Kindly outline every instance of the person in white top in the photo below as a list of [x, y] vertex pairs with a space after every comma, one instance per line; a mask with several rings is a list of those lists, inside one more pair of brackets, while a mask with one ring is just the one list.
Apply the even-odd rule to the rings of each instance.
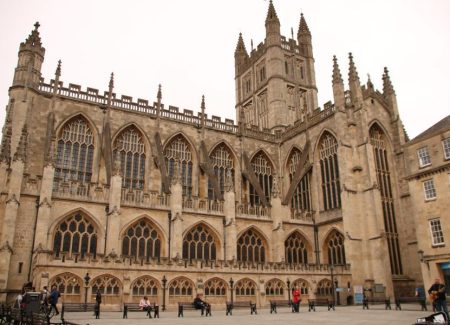
[[141, 300], [139, 304], [140, 309], [143, 310], [147, 310], [150, 305], [148, 300], [147, 296], [144, 296]]

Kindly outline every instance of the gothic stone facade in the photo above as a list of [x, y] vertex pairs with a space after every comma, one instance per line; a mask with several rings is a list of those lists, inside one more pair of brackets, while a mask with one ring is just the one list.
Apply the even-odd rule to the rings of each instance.
[[[198, 114], [163, 104], [160, 90], [156, 102], [115, 95], [113, 75], [108, 90], [102, 94], [95, 89], [62, 84], [60, 63], [53, 79], [46, 83], [40, 73], [45, 54], [38, 30], [39, 24], [21, 45], [8, 105], [1, 149], [0, 183], [1, 187], [0, 288], [3, 298], [12, 297], [29, 278], [37, 288], [55, 283], [64, 294], [64, 301], [83, 301], [86, 289], [90, 301], [97, 290], [102, 290], [106, 306], [138, 300], [143, 294], [170, 307], [201, 292], [212, 303], [222, 304], [226, 300], [252, 300], [263, 306], [271, 299], [288, 298], [290, 286], [298, 284], [304, 297], [333, 296], [333, 287], [346, 288], [334, 297], [342, 303], [355, 286], [363, 286], [371, 296], [411, 291], [421, 280], [415, 235], [408, 218], [411, 213], [403, 160], [404, 130], [398, 113], [395, 94], [387, 69], [383, 75], [383, 92], [376, 91], [370, 81], [362, 86], [351, 54], [348, 87], [344, 86], [336, 57], [333, 66], [334, 101], [318, 109], [311, 35], [303, 15], [300, 20], [297, 41], [280, 36], [280, 23], [271, 1], [266, 20], [266, 40], [248, 54], [240, 34], [235, 54], [237, 123], [207, 115], [204, 100]], [[86, 287], [84, 277], [88, 271], [90, 279]]]

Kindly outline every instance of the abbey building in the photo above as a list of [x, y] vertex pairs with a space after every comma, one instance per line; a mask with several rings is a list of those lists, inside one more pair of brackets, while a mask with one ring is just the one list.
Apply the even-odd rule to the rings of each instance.
[[14, 298], [25, 282], [32, 281], [36, 288], [55, 284], [63, 294], [65, 302], [83, 302], [86, 290], [90, 302], [98, 289], [102, 292], [105, 306], [117, 306], [124, 302], [138, 301], [144, 295], [166, 307], [175, 306], [177, 301], [191, 301], [197, 292], [216, 305], [232, 300], [251, 300], [262, 306], [272, 299], [288, 299], [291, 286], [298, 285], [306, 302], [307, 297], [331, 297], [342, 305], [358, 286], [369, 295], [410, 295], [423, 281], [409, 190], [405, 154], [407, 140], [397, 108], [396, 96], [387, 68], [383, 74], [383, 90], [378, 92], [370, 81], [362, 85], [353, 58], [349, 56], [348, 84], [344, 84], [337, 58], [332, 61], [332, 82], [334, 101], [318, 107], [311, 32], [302, 14], [296, 39], [288, 39], [280, 34], [280, 21], [271, 1], [265, 22], [266, 39], [248, 53], [240, 34], [235, 52], [236, 122], [208, 116], [204, 99], [198, 114], [163, 104], [161, 88], [155, 102], [115, 95], [113, 74], [106, 92], [63, 82], [60, 62], [52, 79], [46, 81], [40, 73], [45, 54], [37, 24], [20, 48], [9, 100], [0, 151], [0, 292], [2, 300]]

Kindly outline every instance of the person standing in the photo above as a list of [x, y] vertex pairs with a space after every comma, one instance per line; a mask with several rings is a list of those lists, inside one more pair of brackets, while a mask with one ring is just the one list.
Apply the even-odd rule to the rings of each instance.
[[434, 284], [429, 288], [428, 292], [430, 295], [432, 300], [436, 307], [437, 312], [438, 311], [443, 312], [446, 314], [447, 320], [449, 320], [449, 316], [446, 298], [446, 288], [444, 284], [442, 282], [440, 278], [436, 278]]
[[49, 302], [51, 306], [55, 311], [55, 315], [58, 315], [59, 313], [57, 306], [58, 300], [60, 296], [61, 296], [59, 291], [57, 289], [56, 285], [53, 285], [51, 289], [50, 297], [49, 298]]
[[293, 308], [296, 313], [300, 312], [299, 311], [300, 299], [300, 290], [299, 290], [297, 285], [295, 285], [292, 289], [292, 298]]
[[94, 316], [98, 316], [100, 312], [100, 306], [102, 302], [102, 296], [100, 290], [97, 290], [95, 300], [96, 300], [96, 304], [94, 314]]

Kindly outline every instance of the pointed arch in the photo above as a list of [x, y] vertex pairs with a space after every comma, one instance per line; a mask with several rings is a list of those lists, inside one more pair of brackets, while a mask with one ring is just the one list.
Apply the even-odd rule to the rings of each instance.
[[[311, 177], [312, 173], [310, 172], [304, 176], [298, 184], [292, 196], [291, 203], [291, 209], [298, 212], [302, 211], [309, 212], [312, 210], [311, 187]], [[288, 156], [286, 163], [286, 175], [289, 175], [289, 184], [291, 184], [295, 174], [299, 162], [301, 158], [302, 152], [297, 146], [293, 146]]]
[[341, 265], [346, 264], [345, 247], [344, 243], [345, 239], [344, 235], [338, 230], [336, 228], [332, 228], [328, 233], [324, 241], [323, 247], [323, 251], [326, 256], [324, 256], [324, 261], [327, 261], [327, 264], [337, 265]]
[[236, 297], [252, 297], [256, 296], [257, 290], [257, 286], [256, 282], [248, 278], [244, 278], [239, 280], [238, 280], [235, 285], [235, 289]]
[[285, 293], [286, 288], [286, 284], [278, 278], [274, 278], [266, 282], [265, 287], [265, 292], [266, 296], [273, 297], [283, 297]]
[[151, 276], [147, 275], [145, 275], [135, 279], [131, 284], [130, 287], [131, 294], [134, 296], [149, 296], [155, 298], [158, 296], [158, 291], [160, 290], [161, 286], [160, 281], [155, 278]]
[[[210, 162], [218, 181], [220, 190], [223, 196], [225, 189], [226, 172], [230, 170], [234, 184], [236, 165], [237, 160], [235, 154], [230, 147], [225, 141], [221, 141], [213, 147], [209, 154]], [[213, 183], [208, 179], [208, 199], [215, 199]]]
[[94, 139], [94, 143], [98, 142], [98, 136], [100, 131], [99, 130], [96, 125], [90, 117], [83, 112], [79, 111], [72, 114], [66, 117], [56, 126], [55, 130], [55, 134], [57, 134], [57, 135], [61, 133], [62, 129], [67, 123], [73, 119], [75, 119], [78, 117], [84, 119], [87, 123], [89, 127], [93, 132]]
[[324, 210], [329, 210], [341, 207], [340, 184], [340, 179], [338, 159], [338, 145], [337, 138], [327, 130], [324, 130], [317, 143], [317, 152], [320, 163], [321, 182], [322, 192], [322, 201]]
[[285, 249], [285, 260], [287, 263], [298, 264], [308, 264], [308, 256], [312, 250], [312, 246], [303, 234], [299, 230], [295, 230], [287, 237], [284, 243]]
[[319, 281], [317, 285], [317, 296], [333, 296], [333, 285], [330, 279], [323, 279]]
[[66, 214], [65, 217], [59, 219], [59, 221], [53, 229], [53, 250], [57, 257], [61, 254], [68, 255], [78, 255], [83, 258], [87, 254], [96, 257], [99, 237], [98, 227], [93, 223], [91, 218], [80, 209], [78, 209], [71, 213]]
[[[267, 202], [270, 202], [271, 190], [272, 192], [273, 177], [276, 173], [275, 166], [276, 166], [268, 154], [264, 149], [260, 149], [251, 157], [250, 163], [261, 188], [266, 198]], [[249, 196], [251, 206], [257, 205], [261, 205], [262, 201], [252, 184], [250, 182], [249, 187]]]
[[91, 280], [90, 285], [92, 289], [90, 294], [95, 295], [98, 291], [104, 296], [118, 296], [121, 294], [123, 285], [121, 281], [116, 277], [110, 274], [103, 274], [98, 276]]
[[183, 246], [182, 255], [183, 259], [215, 260], [216, 260], [218, 251], [221, 246], [220, 243], [220, 237], [213, 227], [203, 221], [200, 221], [195, 224], [184, 232], [183, 239]]
[[123, 188], [142, 190], [144, 188], [145, 178], [146, 156], [147, 153], [144, 138], [144, 133], [142, 133], [134, 123], [133, 123], [122, 129], [115, 137], [113, 141], [113, 155], [120, 154], [121, 161], [122, 183]]
[[167, 234], [162, 225], [156, 220], [147, 214], [140, 214], [136, 217], [135, 217], [124, 224], [121, 230], [120, 229], [119, 237], [118, 239], [122, 238], [126, 232], [128, 228], [137, 222], [143, 219], [152, 224], [152, 225], [158, 232], [161, 236], [164, 243], [167, 237]]
[[83, 286], [83, 280], [77, 275], [73, 273], [69, 272], [65, 272], [57, 275], [50, 279], [49, 284], [49, 288], [56, 286], [57, 290], [66, 297], [70, 295], [77, 296], [81, 294], [81, 289]]
[[145, 259], [148, 261], [152, 258], [159, 258], [161, 255], [162, 248], [164, 241], [161, 232], [149, 218], [142, 217], [130, 224], [125, 229], [122, 234], [122, 256]]
[[268, 260], [267, 255], [268, 250], [269, 252], [268, 242], [267, 238], [258, 230], [252, 226], [245, 230], [238, 236], [237, 245], [237, 260], [242, 262], [257, 263], [262, 263]]
[[195, 288], [194, 284], [191, 280], [186, 277], [182, 276], [175, 278], [169, 282], [168, 286], [169, 290], [169, 296], [172, 297], [191, 297], [193, 296], [194, 288]]
[[209, 279], [204, 283], [204, 290], [205, 296], [210, 297], [226, 297], [227, 291], [229, 286], [228, 285], [226, 281], [218, 277], [214, 277]]
[[308, 281], [302, 278], [298, 278], [292, 282], [292, 285], [293, 289], [296, 285], [300, 291], [301, 295], [308, 295], [309, 293], [310, 285]]
[[88, 119], [82, 114], [78, 113], [65, 121], [58, 129], [56, 136], [56, 153], [55, 166], [54, 189], [58, 190], [59, 182], [74, 181], [82, 183], [90, 183], [93, 172], [93, 166], [95, 143], [95, 131]]
[[387, 129], [381, 121], [375, 118], [368, 123], [369, 135], [370, 133], [370, 129], [371, 131], [372, 127], [378, 127], [382, 132], [386, 138], [389, 148], [392, 148], [392, 140], [389, 133]]
[[175, 164], [178, 160], [179, 164], [180, 162], [182, 182], [183, 196], [191, 197], [193, 192], [193, 168], [195, 160], [195, 148], [185, 135], [180, 132], [169, 138], [164, 146], [164, 153], [166, 161], [167, 171], [169, 179], [172, 179], [174, 175]]
[[369, 129], [369, 133], [370, 143], [373, 149], [374, 164], [377, 177], [378, 188], [380, 189], [381, 201], [386, 238], [389, 250], [391, 273], [397, 275], [403, 274], [403, 270], [400, 251], [400, 247], [398, 239], [398, 233], [396, 221], [396, 214], [394, 202], [393, 188], [391, 184], [390, 157], [391, 152], [389, 140], [386, 133], [377, 122], [374, 122]]

